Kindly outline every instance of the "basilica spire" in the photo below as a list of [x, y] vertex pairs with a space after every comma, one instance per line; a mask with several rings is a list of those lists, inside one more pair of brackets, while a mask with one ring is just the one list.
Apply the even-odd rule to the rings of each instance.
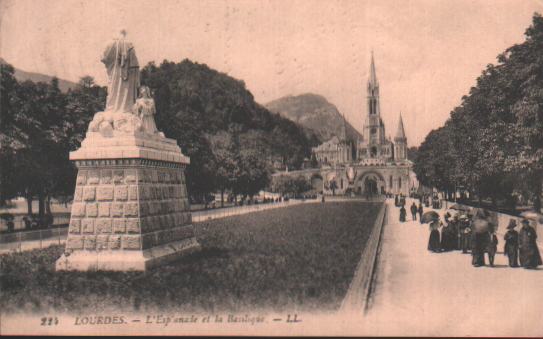
[[406, 139], [406, 138], [403, 121], [402, 116], [400, 111], [399, 123], [398, 124], [398, 128], [396, 133], [395, 140], [402, 140]]
[[379, 85], [377, 79], [375, 67], [374, 57], [373, 50], [371, 53], [370, 76], [368, 82], [368, 87], [375, 88], [377, 88]]
[[370, 116], [379, 116], [380, 112], [379, 101], [379, 85], [376, 74], [373, 50], [371, 54], [370, 72], [368, 80], [367, 92], [368, 104], [368, 112]]
[[407, 159], [407, 139], [405, 133], [403, 121], [402, 116], [400, 111], [398, 127], [394, 141], [394, 157], [396, 161], [403, 161]]

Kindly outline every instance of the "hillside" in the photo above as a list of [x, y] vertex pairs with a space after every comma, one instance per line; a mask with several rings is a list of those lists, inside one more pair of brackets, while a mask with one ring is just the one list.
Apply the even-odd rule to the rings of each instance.
[[[41, 82], [50, 83], [53, 77], [53, 76], [37, 73], [24, 71], [14, 67], [15, 71], [14, 75], [18, 82], [23, 82], [29, 80], [35, 82]], [[62, 92], [66, 92], [70, 89], [75, 89], [76, 83], [67, 80], [59, 79], [59, 87]], [[7, 64], [8, 62], [1, 58], [0, 59], [0, 64]]]
[[[312, 144], [302, 128], [292, 121], [272, 113], [254, 101], [254, 97], [246, 88], [244, 82], [212, 69], [205, 65], [186, 60], [178, 63], [165, 61], [158, 65], [151, 63], [143, 68], [141, 74], [142, 84], [149, 86], [153, 92], [157, 107], [156, 124], [168, 136], [176, 139], [182, 148], [191, 158], [191, 165], [188, 170], [193, 179], [190, 184], [203, 186], [213, 184], [211, 178], [217, 173], [225, 161], [232, 160], [232, 156], [223, 156], [233, 148], [242, 149], [232, 155], [256, 154], [259, 161], [265, 161], [270, 167], [276, 164], [285, 165], [292, 169], [299, 168], [305, 158], [309, 157]], [[225, 169], [226, 174], [233, 172]]]
[[[321, 142], [328, 140], [335, 135], [340, 136], [342, 132], [343, 124], [343, 118], [336, 106], [329, 102], [322, 96], [316, 94], [309, 93], [296, 96], [288, 96], [277, 99], [266, 104], [265, 107], [269, 110], [289, 119], [299, 124], [305, 128], [315, 133], [315, 134]], [[346, 134], [348, 139], [355, 140], [362, 135], [347, 121], [346, 124]]]

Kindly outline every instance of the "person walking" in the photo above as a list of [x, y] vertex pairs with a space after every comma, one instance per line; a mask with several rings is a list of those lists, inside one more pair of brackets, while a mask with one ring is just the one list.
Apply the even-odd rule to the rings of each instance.
[[406, 210], [404, 206], [401, 206], [400, 211], [400, 222], [405, 222], [406, 220]]
[[416, 215], [417, 217], [417, 212], [418, 210], [416, 205], [415, 202], [413, 202], [410, 208], [410, 209], [412, 216], [412, 220], [415, 221], [417, 220]]
[[530, 224], [529, 220], [523, 218], [522, 223], [523, 225], [519, 233], [519, 253], [520, 265], [525, 268], [529, 269], [533, 269], [537, 268], [537, 266], [542, 264], [542, 260], [541, 258], [536, 240], [537, 239], [537, 235], [534, 228]]
[[430, 233], [428, 245], [428, 250], [435, 253], [441, 252], [440, 235], [438, 228], [439, 228], [440, 223], [439, 219], [435, 219], [437, 220], [432, 221], [429, 226], [430, 230]]
[[490, 241], [490, 237], [488, 232], [482, 232], [472, 231], [472, 266], [478, 267], [485, 266], [485, 258], [484, 254]]
[[419, 216], [419, 220], [422, 225], [422, 221], [423, 209], [422, 203], [419, 203], [418, 210]]
[[506, 233], [504, 237], [505, 242], [504, 249], [504, 254], [508, 257], [509, 267], [519, 267], [518, 261], [519, 243], [519, 233], [515, 229], [517, 224], [514, 219], [510, 219], [509, 223], [507, 227], [508, 231]]
[[486, 251], [487, 251], [489, 259], [489, 263], [492, 268], [494, 265], [494, 260], [497, 249], [498, 240], [494, 229], [493, 229], [489, 231], [489, 240]]
[[463, 215], [460, 218], [460, 222], [461, 242], [462, 246], [461, 244], [462, 253], [468, 253], [468, 249], [472, 248], [471, 247], [472, 230], [471, 227], [470, 222], [467, 216]]

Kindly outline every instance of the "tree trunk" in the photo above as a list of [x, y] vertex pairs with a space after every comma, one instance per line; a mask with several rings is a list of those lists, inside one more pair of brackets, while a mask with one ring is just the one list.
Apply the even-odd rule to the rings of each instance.
[[50, 195], [47, 195], [45, 209], [46, 209], [46, 213], [48, 214], [52, 214], [51, 207], [51, 199]]
[[542, 184], [542, 177], [538, 177], [535, 181], [535, 186], [534, 195], [535, 193], [534, 200], [534, 210], [538, 213], [542, 212], [541, 211], [541, 204]]
[[33, 202], [33, 198], [32, 194], [30, 194], [27, 190], [26, 194], [26, 198], [25, 196], [27, 203], [27, 213], [30, 217], [33, 213], [33, 206], [32, 208]]
[[43, 224], [45, 219], [45, 195], [43, 191], [44, 190], [40, 190], [38, 194], [39, 206], [39, 212], [38, 210], [39, 217], [40, 227], [44, 225]]
[[221, 189], [221, 208], [225, 207], [224, 206], [224, 189]]

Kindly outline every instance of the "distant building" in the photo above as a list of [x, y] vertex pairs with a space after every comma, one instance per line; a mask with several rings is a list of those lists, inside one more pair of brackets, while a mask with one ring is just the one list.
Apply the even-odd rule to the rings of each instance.
[[345, 122], [340, 136], [335, 136], [312, 150], [321, 170], [313, 182], [322, 183], [324, 192], [329, 193], [333, 189], [334, 193], [347, 193], [351, 191], [360, 194], [367, 194], [388, 193], [409, 195], [418, 185], [412, 171], [412, 163], [407, 158], [407, 140], [402, 117], [400, 112], [396, 133], [393, 140], [386, 136], [385, 126], [381, 117], [379, 86], [376, 74], [374, 59], [372, 53], [370, 69], [370, 75], [367, 86], [367, 114], [364, 124], [362, 137], [357, 140], [350, 140], [346, 135]]

